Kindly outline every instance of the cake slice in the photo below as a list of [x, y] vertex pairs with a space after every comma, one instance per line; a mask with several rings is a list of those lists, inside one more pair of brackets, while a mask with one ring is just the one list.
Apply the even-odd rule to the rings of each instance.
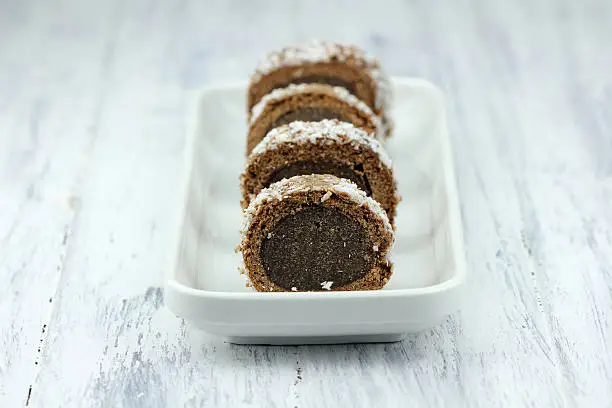
[[304, 175], [282, 180], [261, 191], [243, 212], [242, 237], [238, 249], [242, 254], [246, 274], [251, 285], [259, 292], [286, 291], [312, 291], [373, 290], [382, 288], [388, 281], [393, 271], [388, 256], [394, 237], [393, 230], [382, 207], [350, 181], [330, 175]]
[[394, 178], [391, 160], [379, 142], [363, 130], [355, 127], [352, 124], [335, 120], [323, 120], [318, 122], [307, 122], [297, 121], [273, 129], [253, 150], [247, 160], [245, 171], [241, 176], [242, 200], [243, 209], [263, 189], [282, 179], [298, 175], [317, 174], [331, 174], [341, 178], [349, 179], [368, 195], [378, 202], [386, 212], [389, 219], [393, 222], [397, 204], [400, 199]]
[[317, 121], [325, 119], [336, 119], [351, 123], [355, 126], [378, 138], [383, 138], [383, 128], [380, 118], [363, 102], [343, 88], [320, 84], [292, 84], [287, 87], [276, 89], [262, 98], [254, 107], [251, 112], [247, 143], [247, 152], [251, 151], [265, 136], [272, 129], [297, 120], [306, 121]]
[[378, 60], [368, 55], [361, 49], [353, 45], [345, 45], [337, 43], [320, 41], [314, 41], [304, 44], [286, 47], [280, 50], [269, 53], [259, 65], [251, 78], [248, 91], [247, 104], [248, 112], [266, 95], [275, 89], [284, 88], [291, 84], [316, 83], [342, 87], [362, 101], [380, 118], [387, 136], [391, 134], [392, 124], [388, 116], [390, 108], [390, 88], [389, 79], [383, 71]]

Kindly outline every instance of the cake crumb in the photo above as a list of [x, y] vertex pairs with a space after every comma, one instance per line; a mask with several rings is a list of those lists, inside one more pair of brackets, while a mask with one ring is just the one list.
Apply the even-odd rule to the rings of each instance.
[[325, 281], [320, 283], [322, 287], [322, 289], [331, 290], [331, 289], [333, 282], [334, 281]]
[[321, 202], [323, 202], [330, 198], [332, 194], [332, 193], [328, 191], [328, 192], [325, 193], [321, 198]]
[[374, 245], [373, 247], [373, 251], [376, 252], [378, 252], [379, 248], [378, 245]]
[[297, 287], [293, 287], [292, 286], [291, 291], [296, 292], [298, 291]]

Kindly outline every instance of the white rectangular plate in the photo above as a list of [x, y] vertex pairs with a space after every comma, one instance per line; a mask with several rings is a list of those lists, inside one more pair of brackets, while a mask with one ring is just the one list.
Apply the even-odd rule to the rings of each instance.
[[185, 151], [185, 170], [176, 229], [177, 235], [173, 245], [174, 254], [166, 289], [166, 303], [174, 313], [210, 333], [227, 337], [230, 342], [257, 344], [298, 344], [387, 341], [397, 341], [406, 334], [431, 327], [459, 308], [460, 290], [466, 275], [462, 229], [442, 93], [434, 85], [419, 79], [393, 78], [394, 101], [392, 115], [396, 125], [394, 135], [387, 143], [387, 148], [394, 161], [395, 172], [403, 199], [397, 209], [396, 240], [392, 254], [394, 273], [388, 285], [380, 291], [293, 293], [258, 293], [246, 287], [244, 279], [238, 272], [242, 257], [233, 251], [239, 241], [240, 213], [239, 173], [243, 170], [246, 137], [245, 84], [207, 88], [200, 92], [194, 105]]

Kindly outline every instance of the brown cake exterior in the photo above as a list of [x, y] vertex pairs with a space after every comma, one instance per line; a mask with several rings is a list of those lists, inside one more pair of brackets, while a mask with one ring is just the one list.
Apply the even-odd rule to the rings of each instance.
[[241, 176], [241, 184], [243, 196], [242, 205], [244, 209], [261, 190], [282, 179], [298, 175], [317, 174], [330, 174], [349, 180], [379, 203], [385, 211], [389, 219], [393, 222], [396, 206], [400, 199], [393, 173], [391, 160], [379, 142], [361, 129], [356, 128], [352, 124], [335, 120], [324, 120], [317, 122], [307, 122], [297, 121], [274, 129], [256, 146], [248, 157], [245, 171]]
[[251, 114], [247, 139], [247, 153], [251, 151], [265, 136], [268, 132], [276, 127], [298, 120], [305, 121], [319, 121], [325, 119], [337, 119], [341, 121], [348, 122], [379, 138], [384, 137], [382, 122], [365, 103], [341, 87], [312, 83], [314, 84], [292, 84], [285, 88], [276, 89], [262, 98], [252, 109]]
[[309, 43], [286, 47], [278, 51], [270, 53], [259, 65], [252, 77], [249, 85], [247, 106], [249, 111], [266, 95], [275, 89], [286, 87], [290, 84], [317, 83], [342, 87], [361, 100], [377, 115], [381, 118], [387, 136], [391, 134], [392, 124], [388, 116], [390, 101], [390, 86], [388, 78], [382, 69], [378, 60], [369, 56], [361, 49], [353, 45], [345, 45], [331, 42], [313, 41]]
[[241, 242], [238, 248], [242, 253], [245, 273], [251, 285], [259, 292], [302, 291], [376, 290], [381, 288], [389, 281], [392, 271], [388, 255], [393, 242], [393, 230], [382, 207], [351, 182], [331, 175], [304, 175], [282, 180], [261, 191], [243, 212], [243, 220]]

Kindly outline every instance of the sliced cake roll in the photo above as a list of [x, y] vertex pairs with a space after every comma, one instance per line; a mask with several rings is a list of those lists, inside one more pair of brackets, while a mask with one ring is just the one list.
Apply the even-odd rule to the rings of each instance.
[[389, 135], [391, 131], [391, 122], [388, 118], [390, 99], [390, 87], [388, 78], [383, 71], [378, 60], [368, 55], [358, 47], [329, 42], [315, 41], [305, 44], [287, 47], [267, 55], [257, 68], [251, 79], [248, 92], [248, 112], [264, 97], [275, 89], [284, 88], [291, 84], [316, 83], [342, 87], [361, 100], [380, 118], [385, 128], [385, 134]]
[[282, 180], [261, 191], [243, 212], [243, 218], [241, 242], [238, 248], [242, 253], [244, 270], [252, 287], [261, 292], [284, 291], [310, 291], [373, 290], [382, 288], [388, 281], [392, 273], [391, 264], [387, 257], [393, 242], [393, 230], [382, 207], [355, 184], [348, 180], [329, 175], [304, 175]]
[[355, 127], [349, 123], [336, 120], [323, 120], [318, 122], [307, 122], [297, 121], [273, 129], [253, 150], [247, 160], [245, 171], [241, 176], [241, 184], [243, 196], [242, 205], [244, 209], [260, 191], [275, 182], [298, 175], [319, 174], [330, 174], [353, 181], [356, 186], [379, 203], [386, 212], [392, 223], [399, 198], [391, 164], [391, 160], [379, 142], [363, 130]]
[[297, 120], [306, 121], [319, 121], [323, 119], [336, 119], [350, 123], [379, 138], [383, 136], [383, 130], [380, 118], [363, 102], [343, 88], [320, 84], [304, 84], [296, 85], [292, 84], [285, 88], [276, 89], [262, 98], [254, 107], [251, 113], [247, 143], [247, 152], [251, 151], [265, 136], [269, 131], [277, 127]]

